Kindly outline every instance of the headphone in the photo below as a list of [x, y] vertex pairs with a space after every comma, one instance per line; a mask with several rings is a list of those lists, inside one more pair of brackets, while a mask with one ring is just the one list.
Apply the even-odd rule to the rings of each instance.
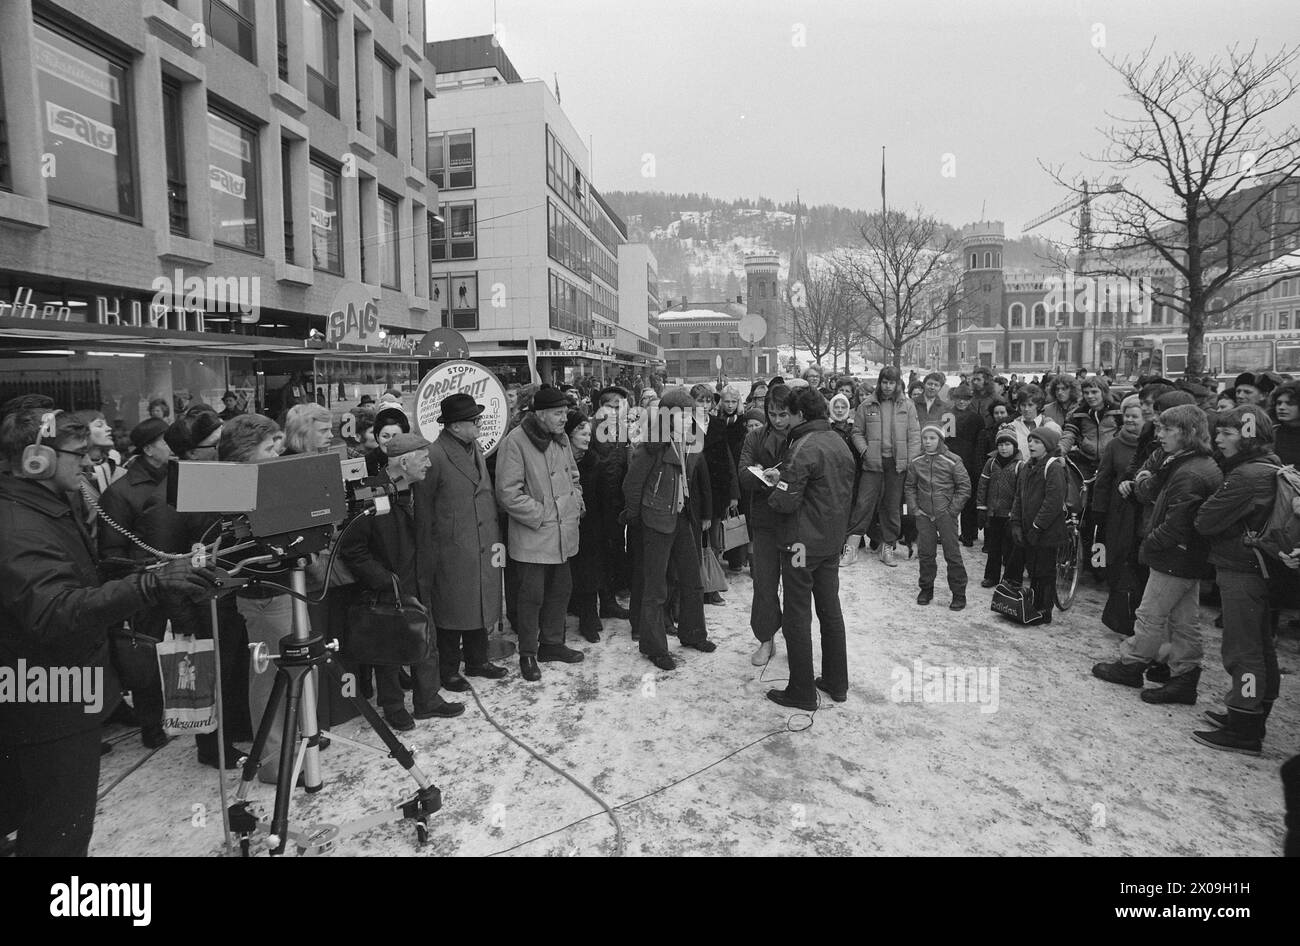
[[24, 478], [40, 480], [49, 479], [54, 476], [57, 464], [57, 451], [43, 441], [54, 439], [56, 431], [56, 418], [62, 411], [56, 410], [44, 414], [36, 442], [25, 447], [20, 462], [19, 475]]

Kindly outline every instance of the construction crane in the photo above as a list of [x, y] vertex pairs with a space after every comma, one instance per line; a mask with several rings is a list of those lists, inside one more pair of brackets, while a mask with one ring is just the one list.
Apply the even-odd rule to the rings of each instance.
[[1076, 266], [1079, 272], [1086, 272], [1088, 257], [1092, 247], [1092, 233], [1090, 203], [1098, 195], [1123, 192], [1123, 184], [1118, 177], [1112, 179], [1105, 187], [1095, 191], [1091, 189], [1086, 179], [1081, 182], [1080, 192], [1073, 197], [1026, 223], [1022, 229], [1022, 233], [1026, 233], [1042, 224], [1065, 215], [1076, 209], [1080, 210], [1077, 229], [1077, 242], [1079, 254]]

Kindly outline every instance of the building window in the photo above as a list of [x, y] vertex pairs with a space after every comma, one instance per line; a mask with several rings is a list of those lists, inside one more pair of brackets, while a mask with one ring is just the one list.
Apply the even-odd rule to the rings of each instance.
[[721, 333], [715, 332], [710, 334], [711, 346], [715, 348], [722, 348], [722, 337]]
[[397, 151], [397, 115], [396, 92], [396, 68], [380, 57], [376, 57], [376, 69], [374, 89], [374, 105], [376, 116], [376, 141], [383, 150], [396, 157]]
[[590, 296], [586, 292], [554, 272], [550, 272], [550, 323], [552, 328], [573, 334], [589, 337], [593, 334], [590, 313]]
[[398, 199], [380, 193], [379, 203], [380, 214], [378, 235], [381, 284], [389, 288], [400, 289], [400, 267], [398, 221]]
[[313, 268], [338, 275], [344, 275], [341, 255], [341, 224], [339, 199], [341, 184], [339, 173], [314, 159], [309, 166], [309, 198], [312, 238]]
[[680, 343], [680, 337], [679, 333], [669, 333], [669, 347], [674, 348], [678, 348]]
[[1033, 308], [1033, 327], [1046, 327], [1046, 306], [1042, 303], [1036, 303]]
[[285, 261], [291, 265], [295, 265], [295, 246], [292, 207], [292, 192], [291, 146], [288, 140], [281, 139], [281, 196], [283, 224]]
[[184, 135], [179, 86], [168, 80], [163, 80], [163, 118], [167, 172], [168, 207], [170, 233], [188, 238], [188, 204], [184, 170], [184, 158], [182, 142]]
[[432, 218], [430, 224], [430, 258], [435, 261], [476, 259], [476, 201], [453, 204], [441, 204], [439, 211], [442, 222]]
[[1045, 364], [1047, 360], [1047, 341], [1032, 341], [1033, 361], [1034, 364]]
[[588, 217], [581, 172], [576, 164], [548, 126], [547, 131], [547, 174], [548, 186], [554, 191], [576, 212], [586, 221]]
[[1013, 364], [1021, 363], [1023, 360], [1024, 345], [1023, 341], [1011, 341], [1009, 347], [1010, 354], [1009, 362]]
[[1057, 357], [1061, 366], [1067, 366], [1073, 362], [1072, 353], [1072, 340], [1061, 340]]
[[696, 349], [701, 348], [701, 333], [690, 333], [690, 347]]
[[548, 198], [548, 255], [557, 262], [565, 266], [584, 279], [591, 279], [590, 260], [593, 254], [593, 243], [579, 225], [575, 222], [553, 201]]
[[1024, 306], [1020, 303], [1013, 303], [1009, 309], [1009, 327], [1014, 328], [1018, 328], [1022, 327], [1024, 316]]
[[277, 54], [277, 74], [281, 80], [287, 82], [289, 77], [286, 6], [285, 5], [288, 0], [276, 0]]
[[255, 44], [255, 0], [207, 0], [206, 9], [207, 32], [217, 41], [252, 63], [256, 63]]
[[315, 0], [304, 0], [304, 48], [307, 71], [307, 91], [309, 100], [335, 117], [339, 117], [337, 19]]
[[441, 189], [471, 188], [475, 186], [475, 166], [474, 133], [473, 129], [467, 130], [430, 134], [428, 140], [427, 162], [428, 177]]
[[258, 176], [258, 144], [256, 132], [243, 123], [211, 109], [208, 114], [208, 126], [210, 169], [209, 179], [213, 217], [213, 238], [216, 243], [254, 252], [262, 252], [260, 218], [260, 184]]
[[8, 142], [3, 85], [0, 80], [0, 190], [12, 191], [12, 182], [8, 151]]
[[128, 105], [130, 94], [124, 62], [38, 24], [35, 28], [34, 46], [45, 153], [53, 157], [52, 172], [46, 182], [50, 201], [118, 217], [137, 219], [137, 200]]
[[976, 253], [972, 253], [970, 256], [970, 269], [974, 269], [978, 268], [978, 257]]
[[1278, 320], [1278, 326], [1279, 330], [1289, 330], [1291, 327], [1291, 320], [1289, 312], [1284, 311], [1279, 313]]
[[984, 257], [984, 268], [992, 268], [992, 252], [985, 252]]
[[479, 330], [479, 320], [477, 284], [477, 274], [436, 275], [431, 280], [431, 299], [439, 310], [441, 327], [459, 330]]

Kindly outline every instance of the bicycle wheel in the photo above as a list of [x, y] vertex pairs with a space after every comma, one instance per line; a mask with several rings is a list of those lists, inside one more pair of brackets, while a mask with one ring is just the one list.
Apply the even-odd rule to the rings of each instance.
[[1056, 604], [1062, 610], [1069, 610], [1075, 597], [1080, 573], [1084, 560], [1079, 523], [1077, 517], [1071, 516], [1066, 521], [1067, 538], [1058, 551], [1056, 566], [1056, 580], [1055, 584]]

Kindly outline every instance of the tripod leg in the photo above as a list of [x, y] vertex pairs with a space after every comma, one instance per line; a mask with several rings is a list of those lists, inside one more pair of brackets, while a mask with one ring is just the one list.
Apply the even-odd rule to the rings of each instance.
[[313, 794], [321, 790], [323, 783], [319, 754], [319, 726], [317, 712], [316, 689], [316, 675], [313, 669], [309, 669], [303, 677], [301, 685], [301, 705], [300, 726], [307, 743], [303, 766], [304, 787], [308, 794]]
[[[358, 695], [349, 698], [353, 705], [364, 717], [372, 729], [382, 740], [394, 759], [408, 772], [421, 788], [429, 788], [431, 783], [428, 777], [415, 762], [413, 754], [396, 736], [391, 729], [369, 702]], [[344, 671], [331, 657], [326, 659], [323, 664], [326, 669], [341, 685], [344, 681]]]
[[[272, 854], [278, 855], [284, 852], [288, 839], [288, 810], [293, 786], [294, 752], [297, 745], [296, 737], [302, 694], [304, 671], [308, 668], [294, 668], [295, 672], [280, 668], [277, 672], [289, 678], [284, 717], [284, 724], [271, 834], [279, 841]], [[285, 688], [279, 687], [281, 693]]]
[[245, 801], [252, 782], [257, 774], [262, 756], [275, 716], [276, 709], [283, 700], [288, 681], [287, 676], [277, 668], [275, 680], [251, 749], [243, 767], [240, 786], [237, 795], [239, 801]]

